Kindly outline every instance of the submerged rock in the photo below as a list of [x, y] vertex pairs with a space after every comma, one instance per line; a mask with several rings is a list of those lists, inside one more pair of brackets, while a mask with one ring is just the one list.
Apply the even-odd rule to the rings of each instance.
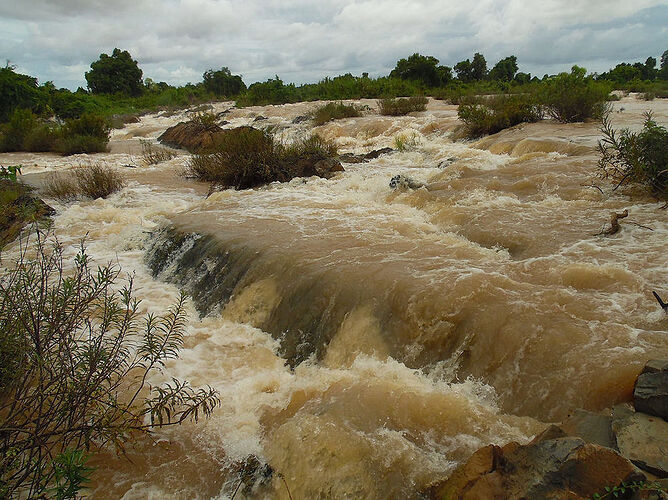
[[393, 177], [390, 181], [389, 186], [394, 189], [418, 189], [425, 186], [425, 184], [410, 177], [399, 174]]
[[356, 155], [351, 153], [347, 153], [340, 155], [339, 159], [345, 163], [364, 163], [377, 158], [382, 155], [392, 153], [394, 150], [391, 148], [387, 147], [376, 150], [370, 152], [365, 154]]

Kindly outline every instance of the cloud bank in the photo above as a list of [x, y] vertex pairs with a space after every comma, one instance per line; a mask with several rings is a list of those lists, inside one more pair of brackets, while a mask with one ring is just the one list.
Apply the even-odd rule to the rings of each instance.
[[638, 0], [632, 2], [616, 0], [577, 2], [570, 0], [481, 0], [477, 2], [417, 0], [245, 0], [22, 0], [18, 3], [5, 0], [0, 3], [0, 53], [21, 71], [72, 89], [85, 85], [84, 74], [101, 53], [110, 53], [116, 47], [130, 51], [148, 78], [173, 84], [201, 81], [203, 71], [228, 66], [234, 74], [241, 74], [247, 84], [278, 75], [286, 82], [303, 83], [348, 72], [358, 75], [365, 71], [374, 76], [388, 74], [398, 59], [416, 52], [437, 57], [442, 63], [450, 66], [481, 51], [490, 65], [511, 53], [517, 56], [521, 70], [539, 75], [566, 70], [578, 63], [593, 71], [604, 71], [622, 61], [644, 61], [648, 56], [659, 57], [668, 46], [668, 4], [663, 0]]

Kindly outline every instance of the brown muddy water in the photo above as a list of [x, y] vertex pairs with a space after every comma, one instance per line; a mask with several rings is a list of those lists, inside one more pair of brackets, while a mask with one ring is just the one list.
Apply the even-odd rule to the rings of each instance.
[[[185, 115], [152, 115], [113, 133], [110, 154], [64, 158], [42, 154], [0, 154], [1, 164], [24, 164], [24, 179], [38, 186], [44, 173], [92, 161], [113, 165], [126, 174], [129, 186], [106, 200], [63, 203], [46, 199], [57, 210], [54, 232], [72, 256], [86, 233], [90, 255], [99, 262], [115, 261], [135, 277], [144, 310], [162, 312], [184, 288], [192, 295], [185, 349], [150, 383], [157, 384], [174, 376], [220, 389], [222, 404], [211, 419], [160, 431], [127, 447], [129, 461], [110, 452], [97, 459], [93, 498], [231, 498], [239, 484], [238, 464], [252, 454], [276, 472], [265, 480], [260, 472], [254, 487], [239, 486], [236, 498], [288, 498], [288, 488], [293, 498], [416, 498], [484, 444], [525, 441], [578, 406], [598, 411], [628, 397], [635, 377], [647, 359], [668, 357], [668, 318], [651, 296], [652, 289], [668, 297], [668, 214], [655, 199], [633, 191], [613, 191], [610, 183], [595, 179], [597, 124], [561, 124], [551, 121], [522, 125], [476, 142], [453, 142], [449, 135], [457, 124], [456, 107], [431, 100], [427, 111], [404, 117], [383, 117], [374, 112], [318, 127], [314, 131], [337, 142], [341, 152], [363, 153], [405, 140], [406, 148], [364, 164], [349, 164], [333, 179], [308, 178], [246, 191], [223, 191], [206, 198], [207, 186], [182, 178], [187, 153], [151, 168], [142, 164], [139, 138], [152, 140]], [[291, 123], [318, 105], [311, 103], [230, 110], [226, 127], [250, 124], [272, 128], [285, 142], [312, 132], [309, 122]], [[614, 104], [613, 125], [639, 129], [645, 109], [652, 109], [658, 123], [668, 124], [668, 101], [641, 102], [632, 96]], [[631, 214], [614, 237], [596, 236], [608, 223], [610, 212], [626, 210]], [[389, 180], [399, 173], [426, 184], [417, 190], [391, 190]], [[216, 103], [215, 112], [226, 110], [233, 103]]]

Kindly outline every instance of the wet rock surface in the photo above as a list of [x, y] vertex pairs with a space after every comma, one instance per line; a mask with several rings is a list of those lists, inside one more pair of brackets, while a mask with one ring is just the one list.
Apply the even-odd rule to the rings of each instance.
[[210, 124], [206, 125], [195, 121], [181, 122], [169, 128], [162, 134], [158, 137], [158, 141], [165, 145], [185, 149], [190, 152], [197, 152], [208, 147], [213, 143], [213, 139], [216, 134], [222, 131], [220, 127], [214, 124]]
[[[617, 486], [615, 498], [641, 499], [666, 499], [668, 471], [668, 422], [658, 416], [637, 411], [629, 404], [621, 404], [601, 414], [580, 409], [576, 410], [560, 425], [551, 425], [526, 446], [511, 442], [502, 447], [490, 445], [480, 449], [465, 463], [456, 469], [446, 481], [432, 486], [428, 492], [429, 498], [456, 499], [503, 499], [512, 498], [587, 499], [608, 494]], [[655, 384], [646, 384], [645, 377], [665, 374], [668, 361], [654, 360], [648, 362], [639, 377], [636, 385], [652, 396], [662, 390]], [[643, 487], [627, 488], [634, 483], [641, 483]]]
[[634, 389], [634, 406], [637, 411], [660, 417], [668, 421], [668, 361], [656, 360], [648, 362], [636, 382]]
[[340, 161], [346, 163], [364, 163], [377, 158], [382, 155], [389, 154], [394, 151], [392, 148], [386, 147], [376, 150], [374, 150], [368, 153], [356, 155], [351, 153], [344, 154], [339, 156]]

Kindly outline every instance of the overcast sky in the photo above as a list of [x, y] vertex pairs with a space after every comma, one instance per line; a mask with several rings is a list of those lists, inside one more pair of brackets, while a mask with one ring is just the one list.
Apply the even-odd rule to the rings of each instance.
[[448, 67], [481, 51], [491, 67], [498, 59], [515, 54], [521, 70], [540, 76], [570, 69], [574, 63], [602, 73], [619, 62], [644, 62], [649, 55], [658, 58], [668, 47], [668, 0], [420, 0], [71, 0], [0, 0], [0, 55], [23, 73], [38, 77], [40, 84], [51, 79], [58, 87], [85, 87], [84, 74], [101, 53], [111, 53], [115, 47], [130, 51], [147, 77], [174, 85], [201, 81], [204, 70], [228, 66], [233, 73], [242, 75], [247, 84], [278, 75], [286, 82], [305, 83], [349, 72], [358, 75], [366, 71], [372, 76], [387, 75], [398, 59], [416, 52], [436, 57]]

